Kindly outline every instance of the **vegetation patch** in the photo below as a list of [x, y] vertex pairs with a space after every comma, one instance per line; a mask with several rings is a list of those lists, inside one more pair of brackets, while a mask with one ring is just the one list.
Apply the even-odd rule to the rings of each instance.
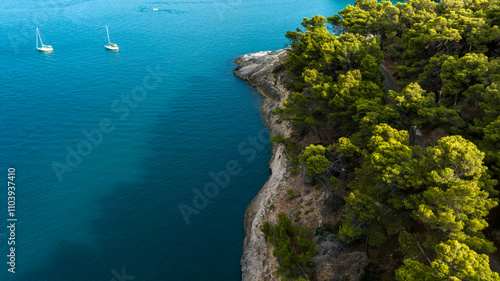
[[[287, 32], [286, 37], [292, 41], [285, 67], [291, 76], [288, 86], [293, 92], [273, 113], [292, 123], [293, 137], [287, 139], [277, 136], [275, 141], [283, 142], [294, 153], [293, 162], [305, 166], [308, 183], [329, 187], [338, 194], [345, 195], [342, 222], [334, 232], [346, 243], [362, 243], [372, 247], [379, 247], [390, 237], [398, 237], [402, 266], [393, 273], [397, 280], [500, 280], [500, 276], [489, 268], [487, 254], [497, 250], [482, 232], [488, 227], [487, 216], [498, 204], [498, 182], [500, 172], [500, 1], [444, 0], [439, 4], [429, 0], [415, 0], [394, 4], [388, 1], [359, 0], [330, 18], [316, 16], [302, 21], [303, 29]], [[433, 132], [438, 130], [444, 133], [442, 138], [428, 145], [420, 132]], [[379, 69], [383, 61], [389, 62], [398, 83]], [[376, 280], [377, 274], [369, 273], [364, 280]], [[314, 139], [317, 143], [306, 143], [300, 139]], [[304, 149], [298, 152], [298, 142]], [[303, 138], [312, 135], [316, 138]]]
[[296, 195], [292, 189], [287, 189], [287, 191], [286, 191], [288, 196], [288, 200], [294, 199], [296, 196]]
[[266, 222], [262, 226], [261, 230], [266, 236], [267, 242], [272, 244], [276, 247], [273, 252], [279, 263], [279, 268], [276, 273], [283, 280], [297, 280], [301, 278], [309, 279], [313, 277], [314, 257], [318, 252], [313, 245], [311, 231], [305, 227], [292, 226], [291, 222], [284, 213], [278, 214], [278, 223], [273, 226]]

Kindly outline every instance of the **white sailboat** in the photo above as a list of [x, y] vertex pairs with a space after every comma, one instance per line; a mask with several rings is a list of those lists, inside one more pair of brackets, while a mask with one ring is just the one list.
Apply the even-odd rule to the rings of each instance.
[[119, 49], [118, 45], [114, 43], [111, 43], [109, 37], [109, 33], [107, 25], [106, 27], [107, 33], [108, 45], [105, 45], [105, 48], [109, 50], [111, 50], [118, 51]]
[[[37, 26], [36, 31], [36, 47], [39, 51], [48, 52], [52, 52], [53, 50], [52, 46], [50, 45], [44, 45], [42, 39], [41, 34]], [[40, 44], [41, 46], [39, 48], [38, 40], [40, 40]]]

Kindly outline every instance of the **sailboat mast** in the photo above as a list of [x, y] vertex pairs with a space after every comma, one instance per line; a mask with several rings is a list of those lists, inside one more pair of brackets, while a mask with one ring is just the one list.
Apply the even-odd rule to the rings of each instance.
[[[42, 47], [44, 47], [44, 44], [43, 43], [41, 34], [37, 26], [37, 34], [39, 38], [41, 46]], [[38, 48], [38, 45], [37, 46]]]
[[38, 43], [39, 31], [37, 26], [36, 31], [36, 46], [38, 49]]
[[111, 44], [110, 41], [108, 27], [106, 26], [107, 33], [108, 43], [109, 44]]

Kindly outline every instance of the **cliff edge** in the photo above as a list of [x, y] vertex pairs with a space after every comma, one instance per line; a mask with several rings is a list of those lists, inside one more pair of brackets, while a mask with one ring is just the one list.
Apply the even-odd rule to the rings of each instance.
[[[245, 219], [245, 230], [244, 251], [241, 259], [242, 281], [271, 280], [280, 280], [272, 274], [278, 269], [278, 263], [272, 252], [274, 247], [266, 242], [265, 235], [260, 229], [264, 221], [275, 225], [278, 213], [285, 213], [294, 223], [309, 227], [314, 231], [327, 224], [334, 225], [340, 218], [344, 199], [327, 188], [313, 188], [304, 182], [304, 170], [293, 173], [288, 158], [285, 145], [281, 143], [274, 143], [270, 162], [271, 174], [268, 180], [247, 208]], [[273, 136], [279, 134], [286, 138], [292, 134], [289, 121], [276, 122], [279, 118], [270, 112], [282, 104], [292, 94], [285, 86], [289, 77], [283, 64], [287, 57], [287, 50], [279, 50], [249, 54], [238, 57], [235, 61], [239, 65], [234, 71], [235, 75], [245, 80], [265, 97], [262, 107], [267, 125], [270, 129]], [[326, 233], [315, 237], [314, 242], [319, 251], [316, 261], [315, 276], [311, 280], [333, 280], [348, 275], [351, 280], [359, 280], [364, 273], [362, 268], [367, 264], [367, 258], [365, 253], [354, 250], [346, 251], [345, 246], [336, 236]], [[291, 198], [287, 190], [292, 189], [295, 196]]]
[[[279, 280], [271, 275], [278, 267], [270, 245], [266, 243], [265, 236], [260, 230], [260, 226], [269, 216], [271, 203], [276, 195], [279, 184], [283, 181], [287, 170], [287, 160], [284, 144], [274, 145], [270, 162], [271, 175], [268, 180], [246, 209], [244, 251], [241, 261], [242, 273], [242, 280]], [[290, 133], [285, 122], [279, 124], [275, 122], [277, 117], [273, 116], [271, 111], [281, 105], [290, 93], [283, 86], [284, 73], [276, 73], [286, 56], [286, 50], [279, 50], [242, 55], [235, 60], [239, 65], [234, 71], [235, 75], [245, 80], [265, 97], [262, 108], [266, 122], [271, 131], [271, 135], [281, 134], [287, 137]]]

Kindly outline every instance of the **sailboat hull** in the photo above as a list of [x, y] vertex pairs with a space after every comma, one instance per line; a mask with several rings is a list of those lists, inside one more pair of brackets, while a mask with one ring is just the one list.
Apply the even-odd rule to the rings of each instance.
[[105, 45], [105, 48], [109, 50], [117, 51], [120, 49], [118, 48], [120, 47], [116, 46]]
[[44, 52], [53, 52], [53, 48], [51, 46], [50, 48], [46, 47], [37, 47], [38, 50]]

